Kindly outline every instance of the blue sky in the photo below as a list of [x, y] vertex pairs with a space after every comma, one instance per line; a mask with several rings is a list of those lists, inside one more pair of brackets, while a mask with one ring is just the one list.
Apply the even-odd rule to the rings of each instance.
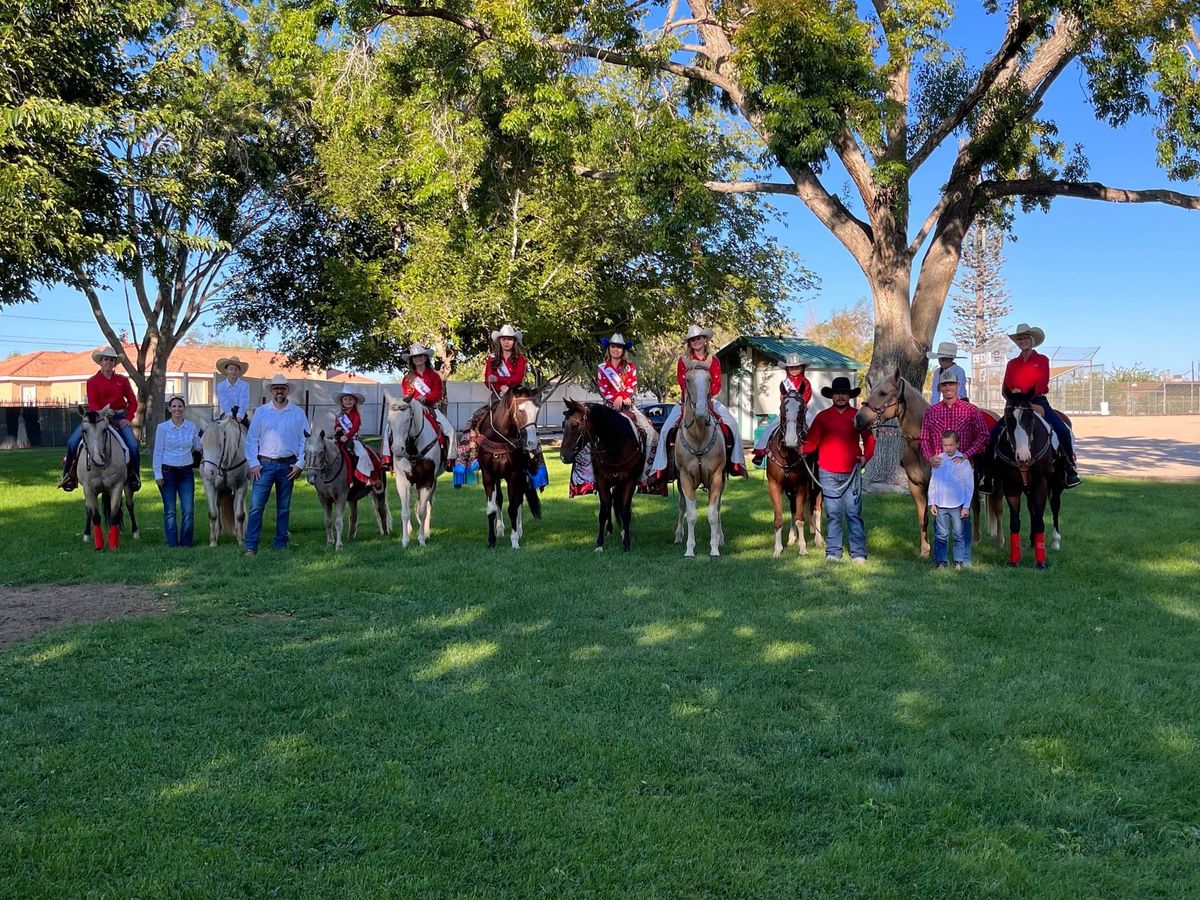
[[[1140, 364], [1179, 372], [1200, 369], [1200, 329], [1196, 324], [1200, 287], [1195, 261], [1200, 252], [1200, 213], [1154, 204], [1117, 204], [1058, 198], [1048, 213], [1019, 214], [1015, 226], [1016, 242], [1008, 244], [1005, 274], [1012, 297], [1012, 322], [1025, 321], [1045, 329], [1048, 345], [1100, 348], [1096, 361], [1114, 365]], [[1090, 179], [1126, 188], [1170, 187], [1189, 193], [1200, 193], [1200, 184], [1171, 184], [1155, 164], [1155, 147], [1149, 122], [1137, 122], [1118, 132], [1095, 120], [1088, 106], [1081, 73], [1075, 67], [1064, 73], [1048, 95], [1043, 115], [1058, 122], [1062, 141], [1084, 144], [1091, 163]], [[812, 315], [819, 320], [869, 294], [865, 279], [845, 250], [797, 199], [773, 198], [785, 219], [775, 229], [783, 244], [796, 250], [823, 283], [811, 302]], [[103, 341], [84, 298], [60, 287], [42, 292], [39, 303], [0, 310], [0, 356], [39, 349], [84, 349]], [[949, 168], [951, 146], [929, 160], [914, 183], [914, 220], [921, 222]], [[954, 29], [970, 35], [975, 65], [982, 61], [984, 51], [998, 41], [999, 21], [970, 7]], [[119, 321], [126, 305], [121, 287], [107, 294], [106, 310]], [[825, 183], [836, 192], [849, 179], [832, 165]], [[949, 302], [936, 340], [949, 340]], [[803, 324], [810, 311], [797, 307], [794, 319]]]

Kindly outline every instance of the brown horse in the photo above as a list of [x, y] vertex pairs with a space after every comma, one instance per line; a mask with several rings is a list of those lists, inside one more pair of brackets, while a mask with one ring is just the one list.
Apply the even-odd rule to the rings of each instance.
[[[914, 501], [920, 533], [920, 558], [929, 558], [931, 548], [928, 539], [928, 491], [931, 469], [920, 447], [921, 428], [924, 415], [930, 406], [921, 392], [906, 381], [898, 370], [874, 389], [868, 382], [869, 395], [856, 414], [855, 425], [860, 429], [870, 426], [877, 427], [886, 420], [898, 417], [901, 431], [907, 443], [900, 460], [909, 482], [909, 489]], [[981, 473], [977, 468], [975, 472], [976, 488], [971, 502], [974, 519], [974, 542], [978, 543], [982, 535], [978, 483]], [[994, 495], [988, 499], [988, 532], [999, 537], [1000, 498]]]
[[504, 527], [500, 512], [503, 505], [502, 482], [508, 486], [508, 511], [511, 528], [510, 541], [513, 549], [519, 549], [522, 532], [522, 503], [527, 502], [534, 518], [541, 518], [540, 496], [530, 482], [530, 457], [539, 447], [536, 429], [538, 410], [535, 391], [525, 386], [518, 386], [491, 402], [477, 428], [477, 451], [481, 477], [487, 502], [489, 548], [495, 548], [497, 536], [503, 536]]
[[788, 546], [798, 542], [799, 555], [806, 555], [805, 522], [809, 522], [813, 535], [813, 542], [819, 548], [824, 546], [824, 539], [820, 529], [821, 515], [821, 497], [819, 485], [812, 473], [813, 460], [806, 460], [800, 449], [806, 430], [806, 405], [798, 391], [786, 393], [782, 400], [779, 425], [767, 444], [767, 485], [773, 508], [775, 534], [774, 557], [779, 557], [783, 551], [782, 534], [783, 519], [782, 496], [788, 496], [791, 515], [789, 526]]
[[682, 543], [686, 524], [685, 557], [693, 557], [695, 553], [695, 524], [697, 517], [696, 492], [702, 485], [708, 488], [708, 519], [710, 527], [710, 556], [719, 556], [724, 537], [720, 516], [720, 506], [725, 482], [726, 446], [718, 417], [709, 404], [711, 374], [707, 365], [693, 362], [685, 371], [683, 409], [674, 449], [679, 489], [679, 512], [674, 543]]
[[574, 462], [577, 454], [586, 446], [590, 447], [593, 470], [600, 503], [596, 552], [603, 552], [606, 532], [612, 530], [613, 507], [622, 530], [622, 551], [630, 550], [631, 536], [632, 500], [645, 463], [648, 447], [643, 447], [632, 422], [619, 412], [603, 404], [593, 403], [584, 404], [567, 399], [561, 454], [562, 462], [569, 464]]

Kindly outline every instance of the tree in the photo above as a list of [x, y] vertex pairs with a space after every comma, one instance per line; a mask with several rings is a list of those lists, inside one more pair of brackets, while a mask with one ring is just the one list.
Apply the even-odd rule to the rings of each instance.
[[[1188, 179], [1200, 171], [1200, 87], [1198, 83], [1196, 5], [1188, 0], [1146, 4], [1089, 3], [983, 4], [994, 22], [990, 55], [981, 67], [969, 63], [982, 49], [951, 46], [954, 6], [941, 0], [874, 0], [870, 7], [842, 2], [670, 3], [666, 8], [641, 1], [415, 4], [358, 0], [346, 7], [352, 26], [402, 19], [424, 21], [427, 50], [454, 30], [467, 36], [473, 53], [502, 52], [543, 68], [545, 84], [621, 69], [634, 70], [656, 85], [683, 82], [689, 103], [679, 104], [676, 91], [664, 88], [665, 102], [683, 116], [721, 108], [737, 115], [759, 150], [757, 171], [739, 177], [705, 166], [705, 147], [694, 148], [691, 185], [723, 195], [770, 194], [797, 197], [852, 255], [870, 285], [876, 326], [871, 368], [875, 375], [896, 366], [919, 384], [968, 229], [981, 212], [1004, 221], [1015, 205], [1046, 208], [1054, 197], [1067, 196], [1109, 202], [1160, 202], [1197, 210], [1200, 198], [1171, 190], [1128, 190], [1085, 180], [1088, 166], [1082, 148], [1060, 139], [1057, 124], [1040, 116], [1046, 93], [1068, 71], [1083, 84], [1096, 115], [1119, 129], [1139, 114], [1154, 119], [1160, 161], [1171, 178]], [[920, 208], [910, 186], [923, 168], [944, 164], [938, 195]], [[837, 166], [848, 174], [853, 200], [839, 196]]]
[[825, 321], [809, 325], [805, 330], [805, 337], [811, 341], [828, 347], [850, 358], [862, 362], [872, 357], [874, 329], [870, 303], [866, 298], [859, 298], [852, 306], [836, 309]]
[[994, 338], [1006, 334], [1000, 322], [1011, 312], [1009, 296], [1002, 273], [1004, 263], [1003, 246], [1006, 236], [1002, 229], [978, 220], [968, 233], [963, 248], [962, 263], [955, 282], [962, 293], [954, 295], [952, 335], [959, 343], [972, 350], [983, 348]]

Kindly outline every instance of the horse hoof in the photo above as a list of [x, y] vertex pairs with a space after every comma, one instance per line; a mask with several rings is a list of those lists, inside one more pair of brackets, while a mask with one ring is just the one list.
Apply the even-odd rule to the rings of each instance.
[[773, 551], [773, 558], [779, 558], [782, 554], [782, 550], [778, 548]]
[[601, 553], [605, 550], [603, 546], [598, 546], [594, 549], [596, 553]]
[[1047, 567], [1046, 563], [1035, 563], [1035, 570], [1040, 571], [1046, 571]]
[[685, 551], [684, 557], [687, 558], [694, 558], [695, 554], [691, 551]]

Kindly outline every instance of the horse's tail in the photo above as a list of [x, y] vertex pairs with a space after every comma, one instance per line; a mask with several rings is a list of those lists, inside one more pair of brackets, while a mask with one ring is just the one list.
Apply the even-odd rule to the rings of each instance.
[[220, 490], [218, 497], [219, 511], [221, 527], [221, 532], [228, 535], [236, 534], [234, 500], [232, 492], [227, 490]]
[[541, 519], [541, 505], [539, 491], [526, 479], [525, 500], [532, 514], [537, 519]]

